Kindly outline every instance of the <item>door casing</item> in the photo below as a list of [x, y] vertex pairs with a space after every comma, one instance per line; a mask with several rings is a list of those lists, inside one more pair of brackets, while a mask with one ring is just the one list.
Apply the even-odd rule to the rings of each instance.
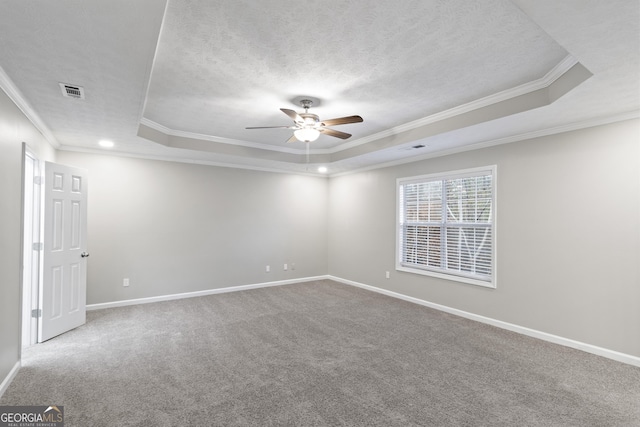
[[42, 203], [41, 180], [41, 164], [37, 156], [23, 143], [23, 185], [22, 189], [23, 199], [22, 249], [22, 270], [21, 274], [22, 292], [22, 301], [21, 305], [22, 315], [21, 339], [23, 348], [37, 343], [38, 333], [38, 319], [32, 315], [34, 310], [38, 310], [38, 300], [41, 268], [42, 224], [41, 207]]

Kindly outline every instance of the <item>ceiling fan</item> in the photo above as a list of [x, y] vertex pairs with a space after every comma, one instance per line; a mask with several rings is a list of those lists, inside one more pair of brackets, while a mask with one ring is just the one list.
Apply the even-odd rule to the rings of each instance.
[[314, 141], [319, 137], [320, 133], [343, 139], [351, 138], [351, 134], [331, 129], [328, 126], [340, 125], [354, 123], [363, 122], [362, 117], [356, 115], [320, 121], [319, 116], [308, 112], [313, 102], [308, 99], [304, 99], [299, 102], [306, 112], [298, 113], [292, 110], [281, 108], [280, 110], [295, 121], [293, 126], [248, 127], [245, 129], [260, 129], [279, 128], [294, 129], [294, 135], [286, 141], [289, 143], [299, 141], [308, 143]]

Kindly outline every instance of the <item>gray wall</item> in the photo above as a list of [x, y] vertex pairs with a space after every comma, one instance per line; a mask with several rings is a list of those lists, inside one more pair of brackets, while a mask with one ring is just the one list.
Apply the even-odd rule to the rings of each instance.
[[[330, 180], [329, 221], [329, 273], [334, 276], [386, 289], [472, 313], [640, 357], [640, 125], [638, 119], [620, 123], [535, 139], [334, 178]], [[497, 164], [497, 290], [429, 277], [395, 271], [395, 212], [396, 178]], [[391, 271], [391, 279], [385, 279], [385, 271]]]
[[[328, 179], [322, 178], [158, 161], [76, 153], [59, 151], [57, 162], [87, 169], [89, 174], [88, 225], [88, 246], [90, 254], [88, 269], [87, 303], [91, 304], [322, 275], [327, 274], [327, 217]], [[295, 264], [295, 270], [283, 270], [283, 263]], [[131, 279], [129, 288], [122, 287], [123, 277]], [[271, 273], [265, 273], [265, 265], [271, 265]]]
[[0, 267], [0, 383], [4, 380], [19, 359], [20, 347], [21, 256], [22, 186], [23, 142], [27, 143], [30, 149], [42, 160], [54, 160], [55, 155], [54, 151], [44, 138], [4, 92], [0, 90], [0, 195]]

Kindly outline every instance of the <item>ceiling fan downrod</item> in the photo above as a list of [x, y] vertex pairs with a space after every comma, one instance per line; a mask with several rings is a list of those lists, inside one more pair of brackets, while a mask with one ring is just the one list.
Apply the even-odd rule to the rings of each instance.
[[313, 101], [308, 99], [304, 99], [300, 101], [301, 106], [305, 109], [305, 113], [308, 113], [308, 109], [312, 106], [313, 102]]

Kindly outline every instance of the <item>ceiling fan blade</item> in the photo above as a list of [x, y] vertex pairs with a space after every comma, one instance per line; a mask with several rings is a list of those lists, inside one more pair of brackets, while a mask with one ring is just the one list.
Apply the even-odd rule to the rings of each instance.
[[286, 143], [290, 143], [297, 142], [298, 141], [296, 137], [294, 136], [296, 135], [292, 135], [286, 142]]
[[293, 126], [268, 126], [266, 127], [247, 127], [244, 129], [275, 129], [279, 128], [284, 129], [294, 129], [297, 127]]
[[323, 127], [318, 129], [320, 132], [325, 134], [331, 136], [343, 139], [347, 139], [353, 135], [344, 132], [338, 131], [328, 128], [323, 128]]
[[349, 116], [340, 118], [336, 118], [322, 121], [320, 125], [327, 126], [332, 126], [346, 124], [363, 122], [363, 118], [357, 115], [353, 115], [355, 116]]
[[298, 115], [298, 113], [292, 110], [288, 109], [281, 108], [280, 110], [290, 117], [292, 119], [297, 123], [304, 123], [304, 119]]

